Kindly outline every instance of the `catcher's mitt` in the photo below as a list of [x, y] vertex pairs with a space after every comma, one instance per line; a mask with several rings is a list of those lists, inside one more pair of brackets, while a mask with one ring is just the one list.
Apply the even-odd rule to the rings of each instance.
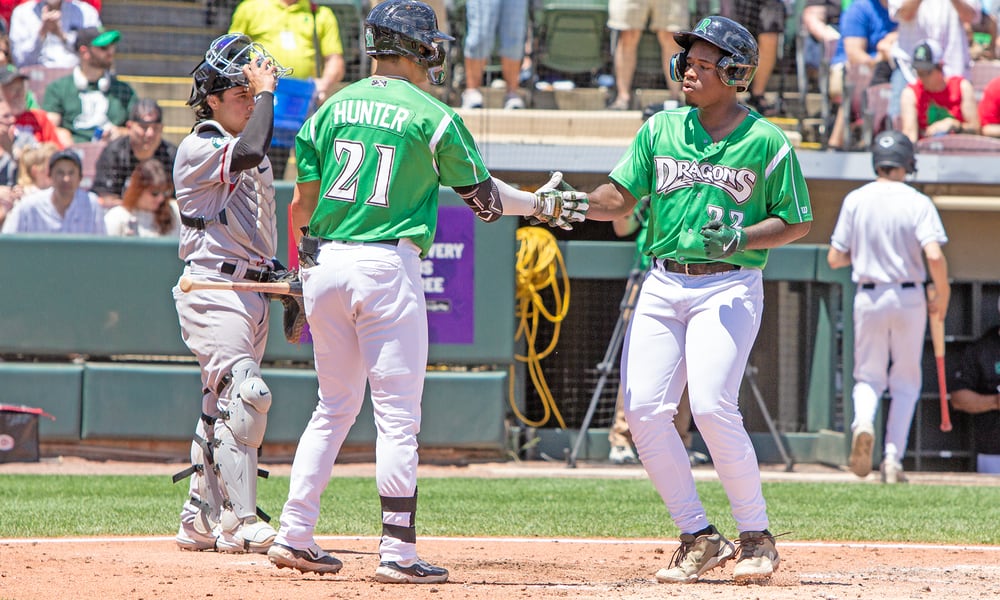
[[[299, 344], [306, 322], [305, 310], [301, 295], [271, 294], [270, 299], [279, 301], [283, 307], [283, 330], [287, 341], [292, 344]], [[298, 269], [289, 269], [272, 271], [271, 282], [286, 282], [301, 289]]]

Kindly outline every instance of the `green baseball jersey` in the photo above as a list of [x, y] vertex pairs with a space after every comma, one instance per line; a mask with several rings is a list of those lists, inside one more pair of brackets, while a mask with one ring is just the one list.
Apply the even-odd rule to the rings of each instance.
[[[643, 252], [652, 256], [690, 263], [707, 262], [700, 230], [710, 220], [719, 219], [732, 227], [747, 227], [774, 215], [791, 224], [813, 220], [806, 184], [792, 146], [779, 128], [753, 111], [724, 139], [714, 143], [700, 123], [697, 109], [686, 107], [658, 113], [649, 119], [638, 132], [629, 149], [610, 174], [610, 178], [625, 188], [636, 198], [650, 195], [650, 214]], [[762, 269], [767, 262], [768, 250], [745, 250], [726, 258], [725, 262]]]
[[310, 234], [324, 239], [359, 242], [408, 238], [418, 245], [425, 256], [434, 239], [437, 222], [439, 188], [475, 185], [487, 179], [490, 175], [470, 133], [459, 116], [449, 107], [405, 80], [371, 76], [340, 90], [306, 121], [296, 137], [296, 156], [299, 182], [321, 180], [320, 197], [309, 225]]

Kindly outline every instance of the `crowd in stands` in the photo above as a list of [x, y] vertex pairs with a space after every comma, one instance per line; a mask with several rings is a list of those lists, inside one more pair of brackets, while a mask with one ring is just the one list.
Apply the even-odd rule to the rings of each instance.
[[[30, 210], [15, 211], [20, 202], [44, 196], [67, 210], [78, 201], [108, 213], [104, 232], [119, 235], [174, 235], [171, 176], [176, 146], [163, 139], [163, 113], [155, 98], [140, 99], [130, 85], [115, 76], [115, 58], [121, 32], [103, 28], [98, 0], [0, 0], [0, 220], [6, 232], [45, 225], [68, 231], [79, 227], [51, 219], [25, 216]], [[903, 131], [913, 142], [957, 133], [1000, 137], [1000, 79], [972, 82], [977, 61], [995, 61], [998, 0], [806, 0], [800, 15], [790, 20], [787, 0], [735, 0], [721, 5], [756, 35], [760, 51], [759, 68], [744, 101], [766, 116], [789, 116], [771, 81], [789, 47], [802, 54], [812, 78], [826, 77], [831, 110], [824, 125], [824, 144], [833, 149], [864, 149], [868, 141], [857, 135], [862, 110], [873, 110], [859, 100], [867, 89], [884, 87], [884, 119], [876, 122], [869, 136], [887, 127]], [[464, 72], [458, 103], [464, 109], [483, 108], [487, 70], [497, 60], [506, 109], [525, 108], [527, 96], [522, 88], [539, 79], [525, 75], [540, 67], [531, 53], [536, 40], [532, 14], [542, 5], [536, 0], [463, 0], [459, 12], [454, 1], [431, 2], [444, 30], [455, 34], [452, 69]], [[321, 103], [346, 83], [345, 46], [335, 13], [328, 7], [305, 0], [242, 0], [234, 6], [228, 30], [244, 32], [266, 47], [281, 64], [292, 69], [291, 77], [312, 82], [315, 103]], [[678, 50], [672, 34], [692, 28], [703, 15], [691, 11], [704, 3], [675, 0], [608, 0], [607, 32], [610, 42], [606, 67], [591, 74], [590, 84], [608, 86], [608, 110], [640, 110], [633, 86], [643, 33], [651, 31], [659, 46], [663, 78], [672, 105], [684, 103], [678, 84], [670, 78], [670, 57]], [[275, 144], [270, 153], [278, 179], [283, 177], [291, 146]], [[27, 69], [42, 68], [54, 76], [44, 89], [30, 89]], [[790, 45], [786, 24], [799, 21]], [[78, 170], [77, 192], [70, 193], [73, 169]], [[61, 192], [49, 171], [59, 166]], [[156, 161], [165, 175], [165, 184], [151, 162]], [[80, 161], [68, 160], [65, 150], [75, 152]]]

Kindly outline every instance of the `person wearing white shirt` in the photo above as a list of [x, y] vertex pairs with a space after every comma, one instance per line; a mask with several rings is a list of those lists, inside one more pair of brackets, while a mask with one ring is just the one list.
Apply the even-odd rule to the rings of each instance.
[[54, 154], [49, 161], [49, 169], [52, 187], [34, 193], [21, 199], [10, 212], [4, 222], [1, 233], [56, 233], [106, 235], [105, 213], [96, 195], [80, 188], [82, 177], [82, 163], [78, 155], [72, 150], [63, 150]]
[[180, 216], [177, 204], [171, 196], [172, 189], [165, 170], [161, 162], [155, 158], [150, 158], [140, 162], [130, 176], [121, 204], [108, 210], [105, 220], [108, 235], [128, 237], [180, 237]]
[[19, 67], [38, 65], [49, 67], [73, 67], [80, 63], [75, 43], [77, 32], [85, 28], [100, 28], [102, 24], [98, 11], [92, 6], [78, 0], [29, 0], [13, 8], [9, 30], [13, 63]]

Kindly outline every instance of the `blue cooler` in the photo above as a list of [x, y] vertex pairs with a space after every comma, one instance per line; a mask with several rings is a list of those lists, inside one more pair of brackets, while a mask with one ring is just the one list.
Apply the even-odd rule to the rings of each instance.
[[304, 80], [284, 77], [279, 79], [275, 93], [274, 120], [274, 131], [271, 146], [289, 148], [294, 146], [294, 139], [305, 120], [309, 116], [315, 89], [315, 83], [311, 80]]

